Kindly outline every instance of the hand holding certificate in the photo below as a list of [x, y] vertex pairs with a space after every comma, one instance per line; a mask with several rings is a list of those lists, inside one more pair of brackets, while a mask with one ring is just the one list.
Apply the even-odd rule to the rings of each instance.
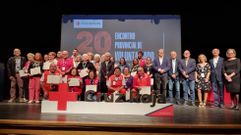
[[88, 68], [85, 68], [81, 70], [79, 74], [81, 78], [88, 76]]
[[60, 84], [62, 81], [62, 77], [58, 75], [48, 75], [47, 78], [47, 83], [50, 84]]
[[24, 77], [28, 76], [28, 73], [25, 73], [24, 70], [19, 70], [19, 73], [20, 77]]
[[79, 78], [71, 78], [69, 82], [68, 81], [69, 86], [80, 86], [80, 82]]
[[32, 75], [36, 75], [41, 74], [41, 72], [40, 67], [35, 67], [37, 68], [31, 68], [30, 71], [31, 76]]
[[90, 90], [92, 90], [96, 92], [97, 92], [97, 85], [86, 85], [86, 92]]
[[45, 62], [43, 65], [43, 70], [49, 70], [50, 64], [52, 63], [48, 62]]
[[141, 88], [139, 93], [142, 95], [145, 94], [150, 95], [151, 93], [151, 87], [149, 86], [142, 86], [139, 88]]

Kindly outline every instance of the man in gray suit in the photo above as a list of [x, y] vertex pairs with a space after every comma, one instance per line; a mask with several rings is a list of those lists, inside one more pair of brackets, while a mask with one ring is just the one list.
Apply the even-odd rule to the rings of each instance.
[[196, 63], [195, 59], [190, 58], [190, 54], [191, 55], [189, 50], [185, 50], [184, 53], [184, 59], [180, 61], [179, 68], [181, 73], [183, 89], [184, 99], [184, 105], [187, 105], [188, 103], [188, 91], [190, 90], [191, 101], [191, 105], [194, 106], [195, 104], [195, 77]]
[[158, 58], [154, 59], [154, 67], [157, 73], [155, 75], [155, 81], [157, 92], [156, 90], [157, 94], [160, 94], [160, 90], [162, 90], [162, 93], [163, 103], [166, 103], [166, 91], [168, 78], [167, 74], [170, 68], [169, 61], [170, 60], [165, 57], [164, 56], [164, 49], [160, 49], [158, 52], [159, 56]]
[[224, 108], [224, 92], [223, 75], [223, 58], [219, 56], [220, 52], [219, 49], [215, 48], [212, 50], [213, 58], [209, 61], [211, 68], [211, 78], [212, 86], [214, 94], [214, 106], [222, 108]]

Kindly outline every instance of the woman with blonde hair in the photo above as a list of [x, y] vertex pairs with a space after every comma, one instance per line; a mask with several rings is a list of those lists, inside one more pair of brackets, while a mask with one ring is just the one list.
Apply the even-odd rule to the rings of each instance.
[[[231, 100], [231, 104], [232, 102], [230, 109], [240, 110], [239, 109], [239, 102], [240, 84], [240, 59], [236, 58], [236, 51], [233, 49], [228, 49], [226, 53], [227, 58], [224, 62], [224, 72], [226, 88], [229, 93], [230, 91]], [[236, 103], [234, 102], [235, 100], [236, 98]]]
[[[198, 57], [198, 62], [195, 73], [196, 88], [198, 92], [199, 107], [205, 107], [206, 105], [208, 94], [208, 93], [211, 89], [211, 85], [210, 78], [211, 68], [209, 64], [207, 63], [207, 59], [205, 55], [204, 54], [200, 54]], [[204, 100], [202, 100], [202, 91], [204, 94]]]

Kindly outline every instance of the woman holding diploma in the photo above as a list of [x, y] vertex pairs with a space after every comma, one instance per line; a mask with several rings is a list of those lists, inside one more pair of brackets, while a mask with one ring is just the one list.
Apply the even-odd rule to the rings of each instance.
[[71, 92], [75, 92], [79, 95], [77, 96], [80, 96], [82, 92], [82, 78], [79, 76], [76, 68], [72, 68], [70, 71], [70, 75], [69, 73], [68, 77], [69, 91]]
[[30, 71], [29, 88], [29, 103], [33, 103], [35, 100], [35, 103], [40, 103], [39, 99], [40, 91], [40, 83], [41, 73], [42, 75], [41, 70], [41, 68], [43, 64], [42, 57], [42, 55], [40, 53], [36, 53], [34, 57], [34, 61], [30, 63], [29, 69]]

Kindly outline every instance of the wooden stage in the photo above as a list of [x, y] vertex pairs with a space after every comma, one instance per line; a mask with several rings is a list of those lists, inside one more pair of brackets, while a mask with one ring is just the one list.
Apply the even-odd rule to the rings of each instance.
[[1, 102], [0, 105], [0, 134], [37, 134], [35, 135], [49, 134], [68, 135], [79, 134], [90, 135], [88, 134], [103, 135], [118, 135], [122, 134], [129, 135], [134, 135], [159, 134], [208, 134], [241, 134], [241, 111], [230, 110], [226, 108], [224, 109], [208, 107], [204, 108], [193, 107], [191, 106], [174, 105], [174, 117], [153, 117], [133, 115], [112, 115], [68, 114], [49, 114], [47, 113], [41, 114], [41, 104], [10, 103]]

